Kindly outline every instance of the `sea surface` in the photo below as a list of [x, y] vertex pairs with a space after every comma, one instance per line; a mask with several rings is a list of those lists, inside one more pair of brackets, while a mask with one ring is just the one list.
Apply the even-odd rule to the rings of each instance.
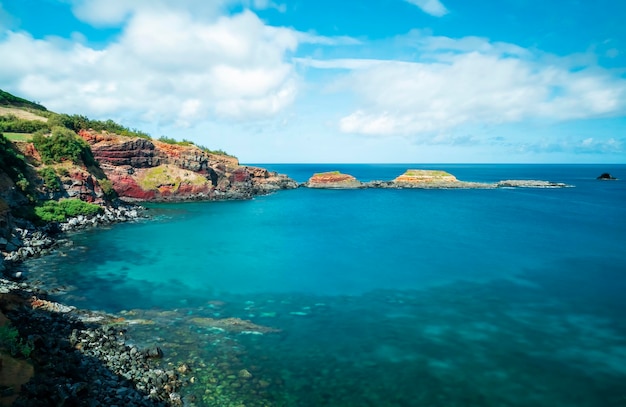
[[[263, 165], [303, 182], [316, 172], [340, 170], [363, 180], [391, 180], [409, 168], [442, 169], [465, 181], [492, 182], [507, 179], [538, 179], [571, 184], [572, 188], [550, 189], [441, 190], [315, 190], [300, 188], [240, 202], [148, 204], [150, 220], [71, 234], [69, 244], [51, 255], [28, 262], [30, 279], [45, 281], [60, 302], [120, 314], [129, 325], [129, 336], [138, 343], [155, 343], [162, 347], [171, 366], [187, 363], [194, 381], [180, 391], [189, 406], [234, 406], [626, 406], [626, 165], [303, 165]], [[601, 182], [595, 178], [606, 171], [622, 180]]]

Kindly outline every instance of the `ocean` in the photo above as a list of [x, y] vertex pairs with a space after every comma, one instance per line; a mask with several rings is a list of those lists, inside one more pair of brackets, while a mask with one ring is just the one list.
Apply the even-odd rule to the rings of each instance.
[[[29, 279], [45, 281], [56, 301], [117, 314], [129, 322], [129, 336], [139, 344], [157, 343], [165, 351], [165, 363], [190, 365], [193, 383], [180, 391], [189, 406], [626, 406], [626, 165], [399, 165], [264, 164], [303, 182], [316, 172], [339, 170], [363, 180], [391, 180], [409, 168], [442, 169], [464, 181], [491, 182], [507, 179], [538, 179], [571, 184], [572, 188], [544, 189], [445, 190], [316, 190], [301, 188], [259, 197], [249, 201], [148, 204], [149, 220], [71, 234], [69, 244], [48, 256], [27, 262]], [[623, 180], [602, 182], [595, 178], [606, 171]]]

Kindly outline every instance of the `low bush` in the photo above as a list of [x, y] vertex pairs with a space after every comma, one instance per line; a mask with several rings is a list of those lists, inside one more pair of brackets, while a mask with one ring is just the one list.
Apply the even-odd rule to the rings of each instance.
[[29, 183], [25, 175], [27, 167], [24, 156], [19, 151], [15, 149], [12, 143], [0, 132], [0, 166], [22, 191], [26, 191], [29, 185]]
[[55, 201], [46, 201], [34, 208], [35, 214], [39, 219], [45, 222], [62, 222], [71, 217], [75, 217], [81, 215], [88, 216], [92, 216], [102, 212], [102, 208], [98, 205], [85, 202], [78, 199], [65, 199], [67, 200]]
[[111, 198], [117, 197], [117, 193], [113, 187], [113, 186], [112, 182], [108, 179], [99, 179], [98, 182], [104, 193], [106, 197]]
[[50, 167], [46, 167], [38, 171], [39, 176], [43, 179], [44, 184], [49, 190], [54, 191], [61, 191], [61, 184], [59, 179], [54, 169]]
[[11, 353], [13, 357], [21, 355], [28, 359], [33, 349], [33, 346], [29, 344], [19, 337], [19, 333], [17, 329], [9, 324], [4, 324], [6, 325], [0, 326], [0, 347]]
[[83, 139], [79, 137], [72, 131], [64, 127], [56, 126], [52, 128], [52, 133], [49, 137], [38, 133], [34, 134], [32, 141], [42, 158], [43, 164], [48, 164], [59, 163], [65, 161], [71, 161], [78, 165], [81, 161], [86, 165], [91, 165], [95, 164], [95, 160], [89, 146]]
[[221, 155], [235, 158], [235, 156], [230, 154], [229, 154], [223, 150], [219, 149], [215, 150], [212, 150], [202, 145], [197, 145], [197, 147], [206, 152], [212, 154], [217, 155]]
[[31, 120], [21, 119], [13, 115], [9, 114], [10, 115], [0, 115], [0, 132], [27, 133], [31, 133], [35, 132], [39, 130], [49, 130], [50, 128], [49, 124], [45, 122], [37, 120]]
[[186, 146], [194, 145], [194, 143], [188, 140], [183, 139], [182, 141], [179, 141], [173, 138], [168, 137], [164, 136], [158, 137], [158, 141], [160, 141], [168, 144]]
[[98, 120], [93, 120], [81, 115], [74, 115], [50, 113], [48, 116], [50, 126], [59, 126], [64, 127], [75, 132], [91, 129], [98, 131], [106, 131], [120, 135], [130, 137], [137, 137], [151, 139], [150, 135], [136, 129], [130, 129], [109, 119], [104, 121]]

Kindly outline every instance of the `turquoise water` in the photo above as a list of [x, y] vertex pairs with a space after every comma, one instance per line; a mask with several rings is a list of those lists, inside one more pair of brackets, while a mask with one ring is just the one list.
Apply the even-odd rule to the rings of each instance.
[[[189, 405], [376, 406], [626, 406], [626, 182], [595, 180], [602, 171], [626, 179], [626, 166], [464, 165], [265, 165], [303, 182], [315, 172], [338, 169], [362, 180], [391, 179], [410, 167], [443, 169], [466, 181], [494, 182], [503, 179], [541, 179], [572, 184], [575, 188], [555, 189], [443, 190], [292, 190], [241, 202], [165, 204], [148, 206], [153, 220], [72, 235], [73, 244], [48, 257], [29, 262], [30, 278], [44, 280], [52, 287], [61, 287], [55, 298], [82, 307], [120, 313], [134, 323], [130, 329], [138, 341], [160, 341], [173, 365], [189, 360], [195, 383], [184, 389]], [[230, 329], [215, 325], [215, 320], [233, 317], [253, 323], [250, 329]], [[244, 368], [252, 377], [239, 377]]]

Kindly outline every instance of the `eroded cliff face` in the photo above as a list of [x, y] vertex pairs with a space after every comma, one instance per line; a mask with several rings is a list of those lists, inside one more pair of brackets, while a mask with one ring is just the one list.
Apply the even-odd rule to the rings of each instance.
[[[31, 166], [28, 170], [28, 178], [36, 193], [36, 198], [44, 200], [56, 200], [64, 198], [75, 198], [92, 203], [105, 204], [108, 198], [99, 181], [106, 177], [98, 166], [88, 167], [81, 163], [75, 164], [69, 161], [48, 165], [42, 165], [40, 154], [31, 142], [14, 142], [14, 147], [22, 153]], [[51, 168], [57, 175], [57, 187], [52, 187], [46, 184], [43, 178], [37, 173], [44, 168]], [[23, 194], [14, 194], [14, 197], [9, 201], [13, 202], [22, 198]], [[7, 192], [7, 187], [1, 189]]]
[[297, 188], [297, 183], [285, 176], [256, 167], [240, 166], [236, 158], [208, 153], [193, 145], [174, 145], [159, 141], [139, 138], [130, 138], [109, 133], [82, 130], [78, 133], [90, 146], [94, 156], [119, 196], [126, 199], [143, 201], [247, 199], [257, 195], [281, 189]]

